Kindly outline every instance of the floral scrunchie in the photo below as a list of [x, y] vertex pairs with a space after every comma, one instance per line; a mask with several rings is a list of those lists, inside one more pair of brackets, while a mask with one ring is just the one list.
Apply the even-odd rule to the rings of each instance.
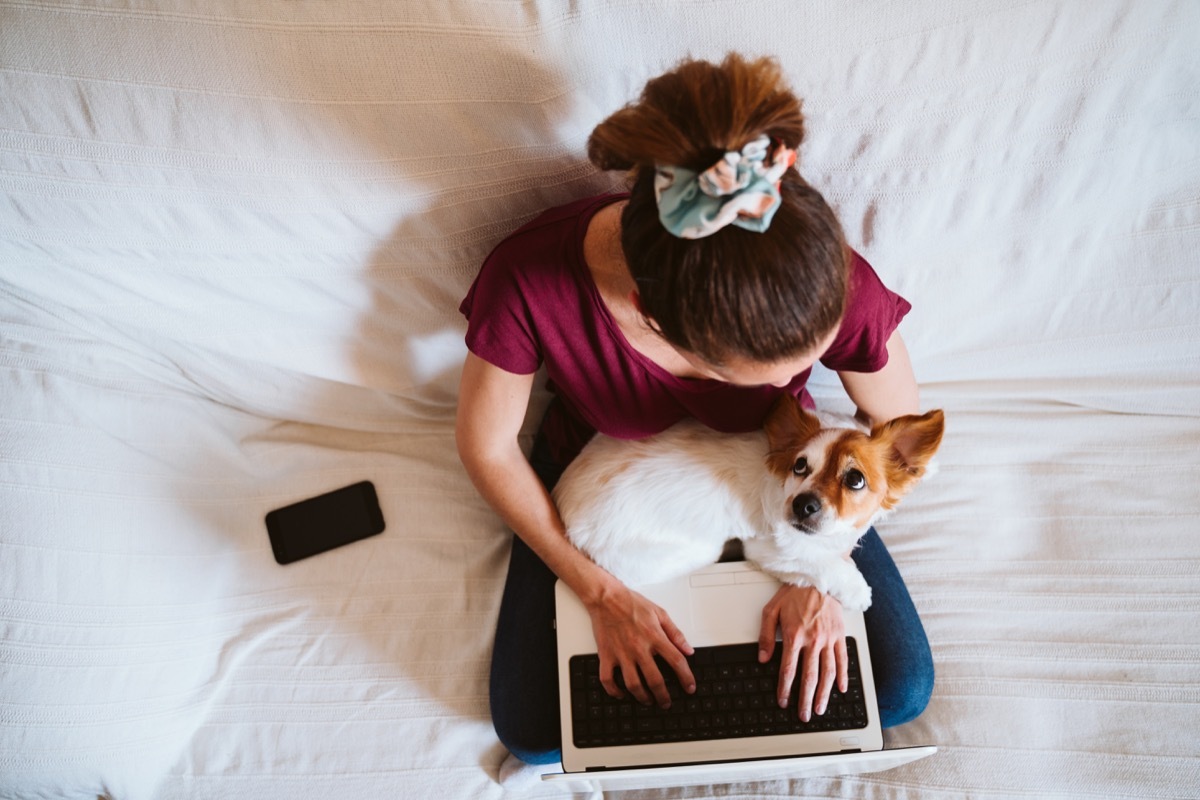
[[[766, 231], [781, 201], [779, 185], [783, 176], [796, 160], [796, 152], [777, 142], [772, 154], [770, 138], [764, 135], [747, 144], [740, 152], [730, 150], [713, 166], [700, 173], [680, 167], [659, 165], [656, 170], [655, 189], [660, 219], [669, 232], [680, 238], [695, 239], [709, 236], [730, 224], [756, 232]], [[769, 154], [772, 158], [771, 166], [765, 164]]]

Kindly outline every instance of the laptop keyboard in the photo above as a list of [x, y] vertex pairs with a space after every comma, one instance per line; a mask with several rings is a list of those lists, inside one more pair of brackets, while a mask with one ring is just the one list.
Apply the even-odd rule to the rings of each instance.
[[577, 748], [763, 736], [866, 728], [868, 721], [855, 640], [847, 636], [849, 671], [848, 691], [842, 694], [834, 685], [825, 713], [802, 723], [797, 714], [798, 679], [794, 682], [787, 710], [779, 708], [776, 695], [782, 648], [776, 647], [773, 658], [765, 664], [758, 663], [758, 643], [698, 647], [688, 661], [696, 680], [697, 691], [691, 695], [684, 693], [673, 671], [661, 659], [657, 660], [671, 697], [671, 707], [665, 711], [656, 706], [644, 706], [627, 693], [624, 699], [610, 697], [599, 682], [599, 657], [595, 654], [573, 656], [569, 661], [574, 744]]

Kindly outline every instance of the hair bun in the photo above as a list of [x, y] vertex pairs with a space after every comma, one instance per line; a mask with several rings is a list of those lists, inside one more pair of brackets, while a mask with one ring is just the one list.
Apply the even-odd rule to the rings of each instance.
[[588, 141], [588, 159], [602, 170], [649, 168], [664, 164], [700, 171], [709, 167], [727, 151], [736, 151], [765, 134], [796, 150], [804, 136], [802, 105], [785, 81], [779, 63], [767, 57], [749, 60], [736, 53], [729, 53], [720, 64], [691, 59], [683, 61], [671, 71], [647, 82], [639, 99], [611, 115], [594, 129]]

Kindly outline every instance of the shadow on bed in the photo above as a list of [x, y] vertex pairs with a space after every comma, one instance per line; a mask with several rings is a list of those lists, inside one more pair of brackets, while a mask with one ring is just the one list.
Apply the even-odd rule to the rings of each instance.
[[[218, 687], [210, 702], [236, 716], [238, 703], [264, 702], [264, 692], [248, 684], [270, 682], [267, 703], [280, 703], [278, 714], [252, 715], [279, 736], [272, 758], [288, 749], [289, 727], [300, 714], [334, 722], [339, 716], [360, 746], [365, 731], [386, 742], [397, 720], [425, 719], [430, 737], [460, 735], [462, 717], [492, 736], [487, 701], [487, 668], [510, 534], [469, 483], [455, 452], [453, 429], [465, 323], [456, 310], [485, 257], [498, 240], [545, 207], [614, 187], [611, 176], [598, 175], [582, 156], [583, 139], [559, 129], [564, 120], [582, 117], [575, 88], [565, 85], [548, 97], [524, 96], [522, 87], [560, 85], [551, 65], [514, 50], [482, 51], [471, 63], [431, 60], [428, 72], [463, 97], [434, 106], [404, 104], [408, 81], [428, 81], [428, 76], [390, 75], [386, 63], [352, 64], [331, 57], [338, 48], [327, 47], [295, 55], [312, 81], [336, 74], [329, 87], [381, 86], [392, 101], [381, 105], [341, 104], [332, 88], [327, 103], [298, 104], [296, 125], [318, 146], [357, 154], [338, 168], [367, 174], [329, 202], [344, 207], [347, 228], [366, 226], [378, 245], [361, 259], [331, 243], [339, 257], [304, 259], [280, 276], [279, 296], [306, 299], [286, 312], [298, 340], [279, 349], [285, 363], [258, 364], [251, 344], [242, 387], [217, 379], [204, 390], [220, 402], [252, 416], [239, 446], [251, 476], [236, 521], [225, 507], [204, 506], [203, 528], [231, 535], [239, 552], [238, 583], [227, 587], [230, 596], [261, 595], [264, 602], [224, 647], [209, 686]], [[262, 518], [271, 509], [361, 480], [375, 482], [387, 526], [382, 535], [284, 567], [274, 564]], [[296, 71], [279, 75], [281, 94], [309, 97], [324, 90], [295, 85]], [[494, 777], [504, 752], [498, 741], [477, 765]], [[404, 747], [383, 758], [390, 768], [410, 767]], [[412, 140], [396, 141], [393, 128], [414, 129], [412, 115], [423, 115]], [[536, 393], [527, 428], [539, 419], [544, 400]], [[366, 201], [378, 209], [357, 217], [349, 209]], [[331, 764], [346, 743], [329, 742]], [[528, 178], [512, 181], [515, 163]]]

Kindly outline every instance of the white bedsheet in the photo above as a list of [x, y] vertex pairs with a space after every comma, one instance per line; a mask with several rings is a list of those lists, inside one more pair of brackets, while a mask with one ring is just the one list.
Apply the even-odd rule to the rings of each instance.
[[[452, 431], [464, 325], [455, 309], [485, 254], [507, 232], [546, 206], [620, 185], [620, 176], [596, 174], [582, 154], [589, 129], [684, 54], [717, 58], [729, 49], [778, 55], [805, 101], [810, 126], [800, 168], [838, 208], [852, 242], [916, 308], [903, 327], [928, 407], [946, 408], [949, 426], [939, 472], [882, 529], [929, 630], [939, 677], [929, 711], [888, 735], [889, 745], [939, 744], [936, 757], [876, 776], [639, 792], [632, 797], [1179, 798], [1200, 796], [1200, 178], [1200, 4], [1186, 0], [987, 0], [869, 4], [681, 0], [677, 2], [254, 2], [250, 0], [0, 0], [0, 796], [113, 798], [500, 797], [501, 748], [487, 716], [487, 667], [509, 536], [460, 471]], [[377, 484], [388, 528], [384, 535], [283, 569], [274, 563], [261, 518], [268, 509], [364, 478]], [[827, 374], [815, 386], [821, 403], [844, 404]]]

